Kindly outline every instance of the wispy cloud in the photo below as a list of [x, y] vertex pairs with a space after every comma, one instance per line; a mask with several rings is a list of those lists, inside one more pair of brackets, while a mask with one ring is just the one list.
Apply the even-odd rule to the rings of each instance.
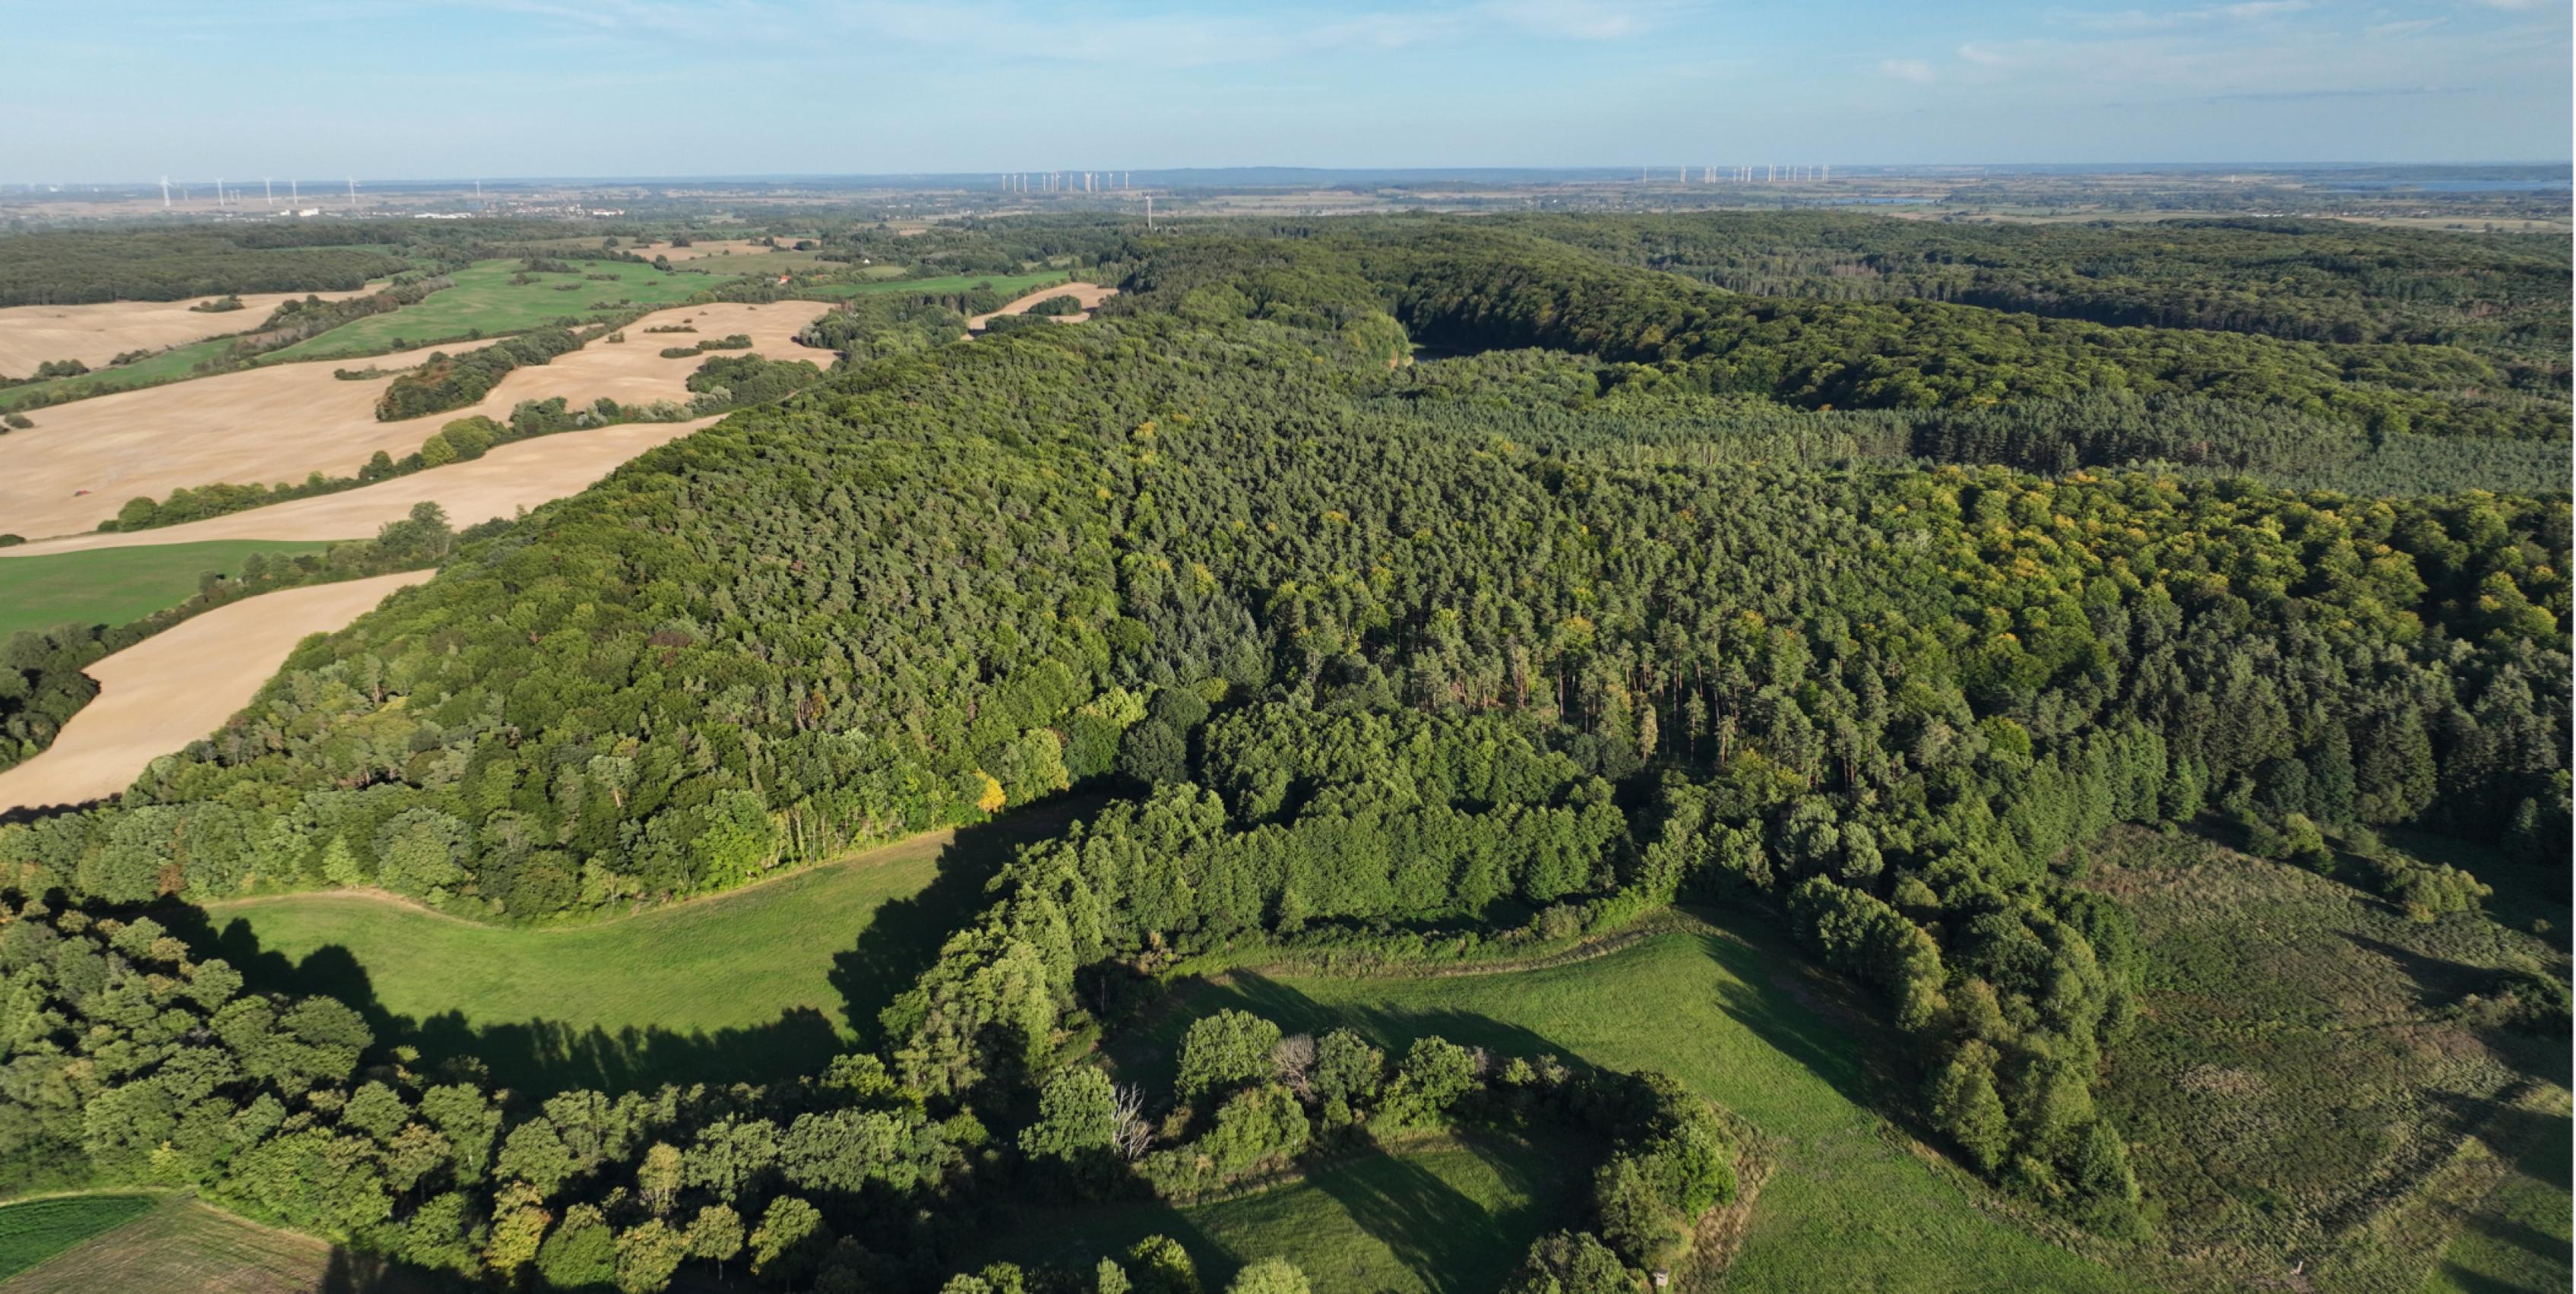
[[2437, 86], [2391, 86], [2387, 87], [2339, 87], [2266, 91], [2253, 91], [2201, 96], [2196, 102], [2279, 102], [2313, 100], [2459, 95], [2473, 92], [2467, 87]]
[[2107, 32], [2141, 32], [2168, 31], [2228, 23], [2246, 23], [2276, 20], [2320, 8], [2316, 0], [2244, 0], [2244, 2], [2160, 11], [2133, 9], [2114, 11], [2059, 11], [2050, 15], [2052, 22], [2080, 29]]
[[1883, 60], [1879, 65], [1879, 70], [1885, 75], [1911, 84], [1928, 85], [1938, 80], [1936, 71], [1928, 61], [1922, 59], [1904, 58]]

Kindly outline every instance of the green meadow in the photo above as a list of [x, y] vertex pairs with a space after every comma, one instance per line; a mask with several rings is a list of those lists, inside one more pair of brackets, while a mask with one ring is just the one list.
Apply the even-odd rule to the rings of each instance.
[[[2514, 1066], [2425, 1008], [2396, 1046], [2385, 1031], [2333, 1026], [2409, 1009], [2432, 965], [2489, 966], [2548, 945], [2473, 914], [2418, 928], [2338, 882], [2236, 855], [2200, 838], [2133, 834], [2107, 848], [2093, 884], [2128, 903], [2176, 967], [2148, 985], [2146, 1022], [2115, 1054], [2104, 1100], [2133, 1138], [2163, 1236], [2143, 1248], [2074, 1240], [1954, 1168], [1885, 1115], [1918, 1080], [1876, 1006], [1816, 969], [1759, 914], [1707, 909], [1592, 958], [1536, 968], [1389, 977], [1238, 968], [1184, 981], [1103, 1046], [1112, 1068], [1154, 1091], [1170, 1081], [1178, 1039], [1195, 1017], [1232, 1006], [1310, 1033], [1348, 1025], [1394, 1051], [1429, 1033], [1510, 1056], [1555, 1055], [1576, 1066], [1665, 1070], [1750, 1123], [1771, 1169], [1722, 1287], [1729, 1291], [2118, 1291], [2228, 1287], [2226, 1272], [2307, 1256], [2314, 1289], [2523, 1290], [2565, 1285], [2567, 1114], [2563, 1087], [2508, 1084]], [[477, 1053], [520, 1090], [768, 1077], [810, 1070], [873, 1030], [874, 1016], [977, 905], [990, 870], [1018, 844], [1059, 830], [1074, 808], [1061, 806], [957, 834], [928, 835], [727, 895], [587, 925], [531, 929], [487, 926], [368, 896], [314, 893], [212, 905], [210, 941], [263, 987], [332, 992], [368, 1011], [384, 1041], [419, 1045], [426, 1059]], [[1570, 1152], [1516, 1141], [1472, 1138], [1325, 1162], [1270, 1188], [1187, 1209], [1141, 1200], [1020, 1209], [963, 1266], [996, 1260], [1078, 1268], [1157, 1232], [1182, 1241], [1216, 1283], [1254, 1258], [1293, 1253], [1324, 1294], [1493, 1289], [1532, 1236], [1575, 1220], [1583, 1172]], [[2387, 1207], [2333, 1230], [2334, 1194], [2374, 1152], [2370, 1136], [2441, 1136], [2440, 1111], [2471, 1111], [2415, 1180], [2388, 1183]], [[2189, 1102], [2205, 1085], [2179, 1058], [2229, 1049], [2257, 1080], [2229, 1120]], [[2367, 1102], [2325, 1100], [2337, 1073], [2372, 1095]]]
[[994, 1260], [1078, 1272], [1150, 1235], [1166, 1235], [1190, 1250], [1205, 1288], [1220, 1289], [1242, 1265], [1265, 1257], [1291, 1256], [1319, 1291], [1383, 1291], [1387, 1294], [1486, 1294], [1500, 1287], [1534, 1237], [1566, 1224], [1580, 1204], [1587, 1179], [1567, 1167], [1589, 1153], [1576, 1143], [1481, 1136], [1449, 1140], [1392, 1154], [1361, 1154], [1317, 1165], [1290, 1182], [1230, 1199], [1182, 1208], [1146, 1200], [1031, 1210], [959, 1266], [971, 1268]]
[[214, 948], [263, 986], [332, 994], [368, 1013], [381, 1040], [418, 1044], [427, 1058], [482, 1055], [505, 1085], [528, 1090], [574, 1086], [639, 1087], [670, 1081], [753, 1079], [811, 1072], [876, 1029], [876, 1013], [929, 962], [941, 940], [977, 908], [983, 881], [1020, 843], [1061, 828], [1074, 806], [1058, 804], [961, 831], [931, 833], [727, 894], [591, 924], [532, 928], [482, 924], [366, 894], [320, 892], [208, 904]]
[[33, 405], [68, 390], [79, 389], [83, 398], [183, 380], [196, 375], [195, 364], [224, 355], [234, 340], [229, 336], [209, 339], [176, 347], [124, 366], [100, 369], [77, 377], [51, 379], [0, 389], [0, 411], [27, 408], [31, 419], [41, 423], [44, 414]]
[[[264, 362], [335, 359], [379, 354], [396, 349], [527, 331], [563, 317], [593, 318], [615, 312], [602, 303], [630, 302], [643, 306], [674, 305], [735, 275], [726, 273], [664, 272], [645, 265], [613, 261], [578, 261], [574, 272], [532, 274], [533, 283], [513, 284], [524, 264], [515, 258], [482, 261], [454, 275], [455, 285], [401, 310], [356, 320], [266, 356]], [[610, 275], [612, 280], [590, 280], [590, 274]]]
[[2285, 1254], [2321, 1289], [2566, 1290], [2571, 1282], [2567, 1040], [2481, 1023], [2456, 1008], [2517, 962], [2565, 976], [2568, 907], [2543, 878], [2489, 850], [2426, 836], [2398, 836], [2391, 848], [2464, 867], [2497, 889], [2485, 912], [2460, 912], [2421, 923], [2341, 879], [2248, 856], [2204, 836], [2128, 830], [2098, 848], [2086, 886], [2119, 899], [2136, 920], [2141, 944], [2151, 950], [2136, 1028], [2110, 1050], [2101, 1102], [2136, 1147], [2135, 1168], [2175, 1246], [2257, 1264]]
[[[1108, 1047], [1120, 1070], [1152, 1088], [1169, 1080], [1178, 1039], [1193, 1018], [1230, 1007], [1266, 1016], [1292, 1031], [1319, 1032], [1348, 1025], [1393, 1049], [1429, 1033], [1512, 1057], [1546, 1053], [1577, 1063], [1624, 1070], [1661, 1069], [1756, 1125], [1776, 1166], [1724, 1285], [1729, 1292], [1820, 1289], [2121, 1291], [2151, 1288], [2051, 1242], [1997, 1211], [1989, 1191], [1916, 1149], [1873, 1108], [1910, 1076], [1879, 1069], [1899, 1052], [1873, 1015], [1753, 917], [1708, 911], [1715, 926], [1661, 933], [1592, 960], [1535, 970], [1399, 979], [1234, 973], [1181, 987], [1173, 1007]], [[1370, 1289], [1318, 1280], [1318, 1289]]]
[[210, 572], [237, 574], [243, 559], [253, 552], [284, 555], [327, 550], [328, 542], [230, 540], [101, 549], [23, 557], [0, 557], [0, 638], [22, 631], [48, 629], [65, 624], [117, 625], [181, 604], [197, 592], [203, 576]]

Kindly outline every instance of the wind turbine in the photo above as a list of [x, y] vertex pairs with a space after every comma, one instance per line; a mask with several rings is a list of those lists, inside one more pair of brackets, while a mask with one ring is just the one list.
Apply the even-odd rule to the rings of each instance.
[[273, 208], [274, 203], [273, 194], [273, 180], [265, 176], [263, 180], [264, 190], [264, 200], [266, 204]]
[[165, 210], [171, 208], [170, 183], [166, 175], [160, 178], [160, 184], [164, 201]]

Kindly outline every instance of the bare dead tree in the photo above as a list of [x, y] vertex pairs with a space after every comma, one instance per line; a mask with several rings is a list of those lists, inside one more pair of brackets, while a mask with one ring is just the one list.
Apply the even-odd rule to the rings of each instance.
[[1300, 1033], [1282, 1038], [1273, 1048], [1271, 1058], [1275, 1076], [1301, 1099], [1311, 1099], [1311, 1074], [1317, 1058], [1317, 1044], [1312, 1035]]
[[1154, 1136], [1153, 1126], [1144, 1116], [1144, 1098], [1141, 1088], [1133, 1084], [1118, 1084], [1113, 1089], [1114, 1128], [1113, 1147], [1124, 1161], [1133, 1162], [1141, 1158], [1150, 1146]]

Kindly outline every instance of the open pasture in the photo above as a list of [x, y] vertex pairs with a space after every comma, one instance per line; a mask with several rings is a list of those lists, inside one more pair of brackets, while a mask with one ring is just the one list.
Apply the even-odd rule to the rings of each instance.
[[1220, 1289], [1243, 1265], [1269, 1256], [1291, 1256], [1320, 1294], [1482, 1294], [1499, 1289], [1533, 1238], [1575, 1222], [1583, 1207], [1583, 1176], [1568, 1166], [1583, 1147], [1563, 1140], [1473, 1137], [1330, 1161], [1286, 1182], [1233, 1198], [1186, 1207], [1147, 1200], [1030, 1210], [961, 1267], [999, 1260], [1079, 1272], [1151, 1235], [1169, 1236], [1190, 1251], [1204, 1286]]
[[1293, 1032], [1352, 1027], [1394, 1051], [1429, 1033], [1508, 1055], [1554, 1054], [1572, 1063], [1664, 1071], [1755, 1124], [1779, 1164], [1756, 1205], [1741, 1252], [1725, 1278], [1729, 1293], [1831, 1288], [1891, 1291], [2137, 1291], [2144, 1283], [2049, 1241], [1993, 1207], [1989, 1191], [1910, 1143], [1874, 1109], [1900, 1094], [1910, 1075], [1880, 1071], [1897, 1053], [1869, 1003], [1856, 1003], [1758, 918], [1709, 913], [1719, 926], [1663, 932], [1590, 960], [1538, 969], [1420, 978], [1267, 975], [1246, 971], [1182, 986], [1170, 1009], [1154, 1011], [1146, 1028], [1114, 1039], [1108, 1051], [1120, 1070], [1151, 1087], [1170, 1080], [1178, 1040], [1193, 1018], [1229, 1007], [1261, 1014]]
[[254, 552], [288, 555], [322, 549], [324, 544], [249, 540], [227, 540], [150, 546], [112, 552], [73, 552], [0, 564], [0, 638], [23, 631], [53, 628], [62, 624], [117, 625], [181, 604], [197, 592], [200, 578], [210, 571], [237, 575], [243, 558]]
[[[687, 398], [685, 381], [702, 357], [661, 358], [663, 345], [741, 333], [754, 338], [753, 352], [773, 359], [806, 358], [827, 366], [832, 353], [799, 346], [792, 339], [821, 307], [807, 302], [760, 305], [726, 304], [660, 312], [628, 328], [622, 344], [600, 340], [545, 365], [515, 369], [477, 406], [400, 422], [378, 422], [373, 414], [381, 382], [339, 380], [325, 364], [276, 365], [140, 391], [119, 393], [46, 410], [35, 428], [12, 433], [5, 443], [13, 470], [0, 477], [0, 529], [33, 539], [90, 530], [135, 496], [166, 497], [171, 491], [214, 483], [293, 481], [313, 472], [349, 476], [375, 451], [405, 456], [447, 421], [477, 413], [504, 420], [519, 401], [561, 396], [580, 404], [605, 395], [626, 404]], [[650, 334], [643, 328], [694, 319], [695, 334]], [[416, 351], [375, 361], [387, 368], [419, 363], [430, 352]]]
[[50, 748], [0, 775], [0, 810], [86, 803], [123, 791], [151, 760], [209, 734], [249, 701], [305, 636], [338, 629], [400, 588], [426, 580], [432, 572], [416, 571], [268, 593], [208, 612], [91, 665], [85, 672], [101, 685], [101, 694], [67, 723]]
[[[212, 298], [171, 301], [125, 301], [95, 304], [0, 307], [0, 375], [24, 377], [45, 361], [75, 360], [99, 370], [117, 355], [137, 350], [158, 350], [255, 328], [285, 301], [302, 299], [307, 293], [284, 292], [241, 294], [242, 310], [205, 313], [191, 308]], [[330, 300], [346, 299], [363, 292], [324, 292], [311, 294]]]
[[411, 1043], [429, 1058], [482, 1057], [504, 1085], [534, 1092], [581, 1085], [625, 1089], [665, 1082], [761, 1080], [820, 1070], [830, 1057], [877, 1033], [876, 1014], [928, 964], [943, 937], [973, 913], [984, 881], [1019, 845], [1063, 829], [1085, 801], [1040, 806], [987, 825], [920, 835], [729, 893], [590, 924], [535, 929], [481, 924], [368, 892], [324, 891], [209, 903], [210, 944], [263, 987], [331, 993], [367, 1013], [381, 1043]]
[[[2454, 1008], [2471, 993], [2492, 993], [2495, 972], [2519, 960], [2566, 974], [2564, 954], [2524, 929], [2537, 911], [2553, 930], [2566, 930], [2567, 905], [2502, 856], [2449, 842], [2409, 837], [2498, 887], [2490, 911], [2515, 913], [2515, 925], [2471, 911], [2420, 924], [2347, 882], [2239, 853], [2209, 839], [2131, 830], [2100, 850], [2088, 886], [2127, 905], [2150, 957], [2137, 1029], [2111, 1050], [2102, 1102], [2133, 1142], [2141, 1184], [2162, 1206], [2171, 1243], [2250, 1270], [2301, 1263], [2318, 1289], [2414, 1288], [2450, 1269], [2498, 1283], [2453, 1278], [2468, 1289], [2566, 1289], [2569, 1283], [2567, 1042], [2463, 1019]], [[2555, 1223], [2515, 1223], [2533, 1199]]]
[[673, 273], [623, 261], [573, 261], [574, 271], [533, 273], [530, 284], [513, 284], [524, 268], [519, 259], [484, 260], [453, 276], [456, 284], [402, 310], [353, 321], [267, 356], [270, 363], [375, 355], [401, 348], [480, 335], [486, 338], [526, 331], [566, 317], [588, 320], [613, 312], [595, 307], [598, 303], [628, 301], [644, 306], [676, 304], [722, 280], [700, 273]]

